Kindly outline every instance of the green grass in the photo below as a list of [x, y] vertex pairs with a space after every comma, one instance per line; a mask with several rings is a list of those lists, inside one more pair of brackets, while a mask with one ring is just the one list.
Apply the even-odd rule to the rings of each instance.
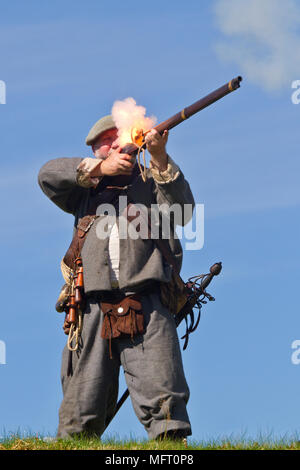
[[61, 439], [49, 442], [40, 437], [35, 437], [31, 436], [25, 437], [10, 435], [12, 436], [3, 438], [0, 442], [0, 450], [147, 450], [151, 451], [155, 450], [300, 450], [300, 442], [296, 439], [281, 438], [276, 440], [261, 437], [257, 439], [245, 439], [223, 438], [199, 442], [194, 441], [192, 438], [188, 439], [188, 447], [186, 449], [183, 443], [179, 443], [171, 440], [156, 441], [138, 440], [133, 439], [129, 440], [117, 440], [114, 438], [109, 438], [101, 441], [97, 438], [89, 438], [79, 437], [68, 440]]

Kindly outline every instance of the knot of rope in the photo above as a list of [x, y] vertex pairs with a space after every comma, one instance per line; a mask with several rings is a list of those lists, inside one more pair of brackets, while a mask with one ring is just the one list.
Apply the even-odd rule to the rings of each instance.
[[[139, 145], [138, 150], [137, 159], [138, 165], [140, 172], [142, 178], [145, 183], [147, 179], [147, 172], [145, 155], [145, 151], [144, 144], [140, 146]], [[141, 153], [142, 153], [143, 163], [143, 167], [142, 169], [140, 158]]]
[[[70, 351], [77, 351], [80, 343], [80, 336], [82, 328], [82, 312], [79, 308], [78, 311], [77, 319], [76, 323], [71, 324], [67, 342], [67, 346]], [[74, 340], [74, 347], [72, 344]]]

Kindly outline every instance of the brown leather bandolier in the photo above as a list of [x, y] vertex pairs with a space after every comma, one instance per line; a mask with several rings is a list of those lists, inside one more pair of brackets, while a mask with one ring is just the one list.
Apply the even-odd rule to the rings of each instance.
[[[68, 348], [72, 351], [78, 349], [81, 329], [82, 327], [82, 312], [84, 308], [84, 292], [83, 269], [81, 255], [81, 251], [88, 232], [97, 217], [96, 215], [88, 215], [79, 220], [78, 226], [71, 243], [62, 261], [61, 266], [63, 275], [66, 282], [62, 289], [58, 300], [56, 304], [56, 310], [59, 312], [66, 312], [66, 321], [70, 327], [68, 341]], [[72, 343], [75, 339], [75, 344], [73, 347]]]
[[[69, 248], [62, 261], [61, 268], [66, 283], [63, 287], [56, 305], [56, 310], [60, 312], [66, 312], [66, 321], [71, 325], [69, 333], [68, 346], [71, 351], [78, 348], [82, 322], [82, 313], [84, 306], [83, 265], [82, 267], [81, 253], [87, 234], [97, 217], [96, 211], [99, 201], [89, 208], [89, 214], [80, 219]], [[141, 305], [141, 297], [136, 294], [127, 296], [123, 293], [123, 298], [117, 301], [112, 297], [109, 302], [100, 302], [100, 307], [104, 314], [104, 321], [101, 333], [102, 337], [110, 340], [110, 356], [111, 354], [111, 340], [122, 335], [129, 335], [133, 338], [137, 334], [144, 333], [144, 323]], [[160, 282], [160, 295], [162, 303], [167, 307], [171, 314], [176, 315], [188, 301], [188, 290], [186, 284], [180, 276], [178, 266], [166, 239], [153, 239], [165, 260], [172, 268], [172, 278], [170, 282]], [[103, 196], [104, 202], [112, 202], [123, 191], [127, 192], [127, 186], [106, 186]], [[151, 238], [151, 220], [148, 213], [144, 215], [148, 228], [148, 238]], [[130, 223], [137, 215], [133, 217], [129, 216], [128, 211], [130, 206], [136, 203], [131, 199], [126, 210], [127, 219]], [[75, 338], [75, 347], [71, 344]]]
[[[66, 320], [71, 326], [69, 334], [68, 344], [69, 350], [76, 350], [78, 346], [82, 320], [81, 313], [84, 307], [83, 267], [81, 257], [81, 252], [88, 232], [98, 215], [87, 215], [80, 219], [71, 243], [61, 263], [61, 267], [64, 278], [66, 282], [62, 289], [56, 305], [57, 312], [66, 312]], [[102, 337], [110, 340], [111, 347], [111, 339], [126, 334], [132, 337], [138, 334], [144, 333], [144, 328], [143, 317], [141, 309], [140, 298], [135, 293], [135, 297], [128, 296], [118, 302], [105, 303], [101, 302], [100, 306], [104, 314], [104, 322], [101, 334]], [[178, 267], [171, 251], [167, 240], [159, 239], [155, 239], [154, 241], [168, 264], [172, 267], [172, 278], [170, 282], [160, 282], [160, 294], [162, 303], [167, 307], [171, 314], [175, 315], [187, 301], [187, 290], [186, 285], [180, 276]], [[128, 211], [132, 203], [129, 203], [126, 210], [128, 221], [131, 222], [133, 218], [128, 216]], [[150, 218], [148, 222], [149, 237], [151, 237], [151, 231]], [[118, 309], [123, 308], [124, 312], [119, 315]], [[75, 338], [75, 346], [73, 347], [72, 342]], [[119, 303], [124, 301], [124, 306]]]

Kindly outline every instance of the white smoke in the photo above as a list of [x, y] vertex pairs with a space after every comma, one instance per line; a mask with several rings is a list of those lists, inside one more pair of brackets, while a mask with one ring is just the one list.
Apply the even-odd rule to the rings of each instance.
[[215, 12], [218, 26], [223, 34], [227, 36], [229, 40], [216, 44], [216, 52], [221, 59], [228, 62], [234, 62], [241, 68], [239, 73], [268, 90], [276, 90], [290, 83], [300, 76], [300, 4], [293, 0], [217, 0], [215, 6]]
[[113, 105], [111, 114], [118, 130], [119, 141], [120, 145], [124, 145], [127, 143], [131, 142], [131, 132], [132, 128], [137, 128], [146, 131], [150, 129], [154, 126], [156, 122], [156, 118], [154, 116], [148, 117], [145, 116], [146, 112], [146, 108], [142, 106], [138, 106], [135, 101], [133, 97], [129, 97], [121, 101], [115, 101]]

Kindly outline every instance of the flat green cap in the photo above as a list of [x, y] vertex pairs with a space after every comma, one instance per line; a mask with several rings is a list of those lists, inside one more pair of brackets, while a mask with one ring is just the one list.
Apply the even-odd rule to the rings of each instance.
[[86, 144], [91, 146], [93, 142], [105, 131], [114, 128], [116, 128], [115, 122], [113, 120], [111, 115], [107, 115], [98, 120], [93, 126], [90, 130], [87, 137], [86, 138]]

